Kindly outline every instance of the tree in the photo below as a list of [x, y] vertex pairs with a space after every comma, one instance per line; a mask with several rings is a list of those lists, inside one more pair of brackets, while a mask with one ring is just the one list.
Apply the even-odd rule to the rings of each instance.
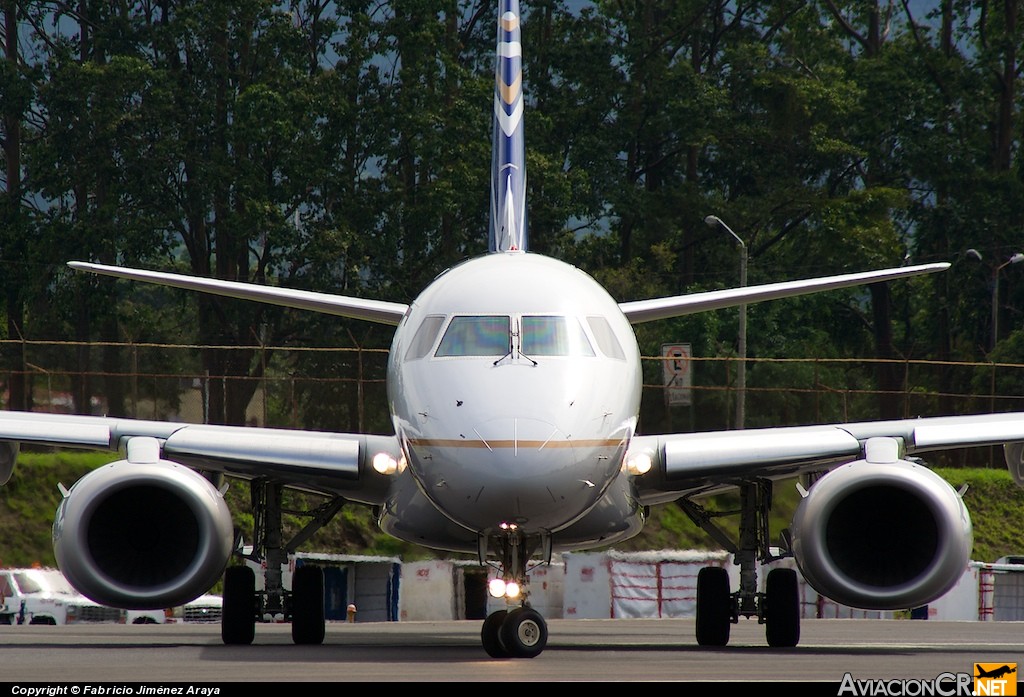
[[0, 67], [0, 101], [3, 106], [3, 137], [0, 141], [4, 158], [4, 189], [0, 204], [0, 260], [3, 270], [4, 308], [6, 317], [6, 338], [13, 342], [5, 344], [3, 355], [9, 370], [7, 383], [9, 408], [27, 409], [31, 405], [30, 392], [27, 385], [27, 369], [22, 348], [15, 341], [25, 338], [25, 290], [30, 273], [22, 261], [26, 258], [29, 223], [23, 209], [22, 152], [22, 123], [31, 98], [32, 85], [28, 77], [19, 49], [19, 4], [14, 0], [3, 0], [4, 59]]

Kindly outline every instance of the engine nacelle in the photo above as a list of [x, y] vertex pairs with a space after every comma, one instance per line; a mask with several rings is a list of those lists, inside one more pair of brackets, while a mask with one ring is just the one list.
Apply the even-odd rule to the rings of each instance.
[[856, 608], [882, 610], [913, 609], [935, 600], [956, 584], [967, 567], [974, 541], [970, 516], [958, 492], [931, 470], [908, 461], [895, 459], [889, 462], [858, 461], [841, 466], [815, 482], [797, 508], [791, 528], [793, 554], [806, 581], [821, 594], [841, 604]]
[[1011, 476], [1017, 485], [1024, 487], [1024, 443], [1020, 442], [1004, 443], [1004, 457], [1008, 467]]
[[220, 578], [230, 558], [234, 536], [232, 518], [221, 493], [205, 477], [177, 463], [155, 459], [150, 462], [117, 461], [93, 471], [81, 478], [66, 494], [58, 508], [53, 529], [54, 550], [58, 565], [71, 584], [87, 597], [101, 604], [128, 609], [156, 609], [185, 604], [210, 589]]

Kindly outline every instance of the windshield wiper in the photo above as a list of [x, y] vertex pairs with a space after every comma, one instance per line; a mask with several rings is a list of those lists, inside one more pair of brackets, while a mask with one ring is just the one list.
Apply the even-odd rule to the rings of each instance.
[[517, 319], [515, 323], [515, 329], [512, 331], [509, 351], [500, 358], [494, 361], [493, 365], [497, 365], [501, 362], [515, 353], [520, 357], [524, 358], [529, 361], [535, 366], [539, 365], [537, 361], [523, 353], [521, 349], [520, 330], [519, 320]]

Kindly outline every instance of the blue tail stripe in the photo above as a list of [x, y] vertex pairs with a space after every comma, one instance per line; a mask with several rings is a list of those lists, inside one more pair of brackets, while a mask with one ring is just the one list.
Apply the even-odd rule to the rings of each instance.
[[525, 251], [527, 240], [525, 205], [525, 145], [523, 133], [522, 53], [518, 0], [500, 0], [496, 44], [496, 75], [494, 105], [491, 211], [490, 215], [489, 248], [491, 252]]

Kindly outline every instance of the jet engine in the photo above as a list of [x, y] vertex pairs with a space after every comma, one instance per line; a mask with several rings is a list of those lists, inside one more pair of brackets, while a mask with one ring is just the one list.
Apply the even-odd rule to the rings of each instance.
[[947, 592], [961, 577], [967, 567], [973, 544], [972, 521], [959, 493], [940, 477], [925, 467], [893, 456], [871, 457], [865, 460], [849, 463], [826, 474], [811, 486], [796, 510], [790, 532], [793, 554], [806, 581], [819, 593], [843, 605], [865, 609], [909, 609], [925, 605]]
[[75, 588], [99, 604], [129, 609], [151, 609], [171, 607], [189, 602], [211, 588], [219, 580], [229, 560], [233, 541], [233, 521], [222, 495], [209, 480], [187, 467], [153, 456], [140, 463], [129, 451], [129, 459], [112, 463], [87, 474], [65, 492], [53, 526], [54, 551], [60, 569]]

